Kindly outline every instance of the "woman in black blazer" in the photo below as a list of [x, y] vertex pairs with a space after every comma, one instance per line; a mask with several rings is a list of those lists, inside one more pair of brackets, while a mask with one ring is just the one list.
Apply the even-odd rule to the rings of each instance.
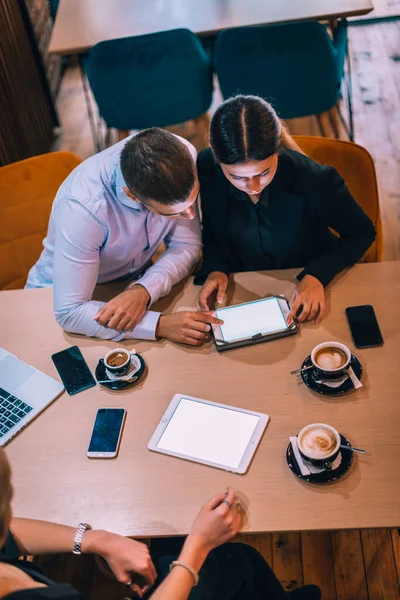
[[[374, 240], [376, 234], [374, 225], [351, 195], [343, 180], [334, 168], [321, 165], [306, 157], [288, 133], [270, 104], [257, 96], [238, 96], [224, 101], [212, 118], [210, 129], [210, 148], [200, 152], [197, 162], [200, 185], [203, 225], [203, 265], [194, 282], [203, 286], [198, 298], [201, 310], [209, 310], [209, 296], [217, 290], [217, 302], [222, 303], [228, 282], [228, 274], [236, 272], [304, 267], [298, 277], [299, 282], [290, 301], [291, 308], [288, 321], [297, 315], [299, 321], [320, 320], [324, 310], [324, 288], [340, 271], [359, 260]], [[335, 236], [330, 229], [334, 230], [340, 237]]]

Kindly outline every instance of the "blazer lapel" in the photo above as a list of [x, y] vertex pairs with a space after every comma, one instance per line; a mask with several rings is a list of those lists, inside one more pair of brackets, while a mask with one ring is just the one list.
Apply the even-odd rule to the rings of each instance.
[[291, 179], [289, 169], [286, 168], [285, 161], [279, 157], [278, 171], [270, 185], [270, 203], [272, 227], [272, 250], [276, 258], [276, 268], [282, 267], [294, 244], [301, 226], [304, 207], [304, 198], [291, 192]]

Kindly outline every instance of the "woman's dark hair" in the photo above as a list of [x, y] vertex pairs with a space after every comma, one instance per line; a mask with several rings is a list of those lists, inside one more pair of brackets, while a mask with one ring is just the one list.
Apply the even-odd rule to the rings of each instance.
[[186, 202], [195, 184], [195, 165], [189, 150], [179, 138], [171, 133], [159, 128], [151, 128], [141, 132], [129, 140], [125, 145], [120, 156], [120, 166], [123, 177], [128, 188], [141, 201], [153, 200], [165, 205], [172, 205]]
[[210, 144], [215, 160], [220, 163], [227, 164], [239, 164], [249, 161], [261, 161], [277, 153], [283, 148], [290, 148], [297, 151], [302, 152], [291, 136], [271, 105], [261, 97], [238, 95], [227, 100], [220, 105], [212, 118], [210, 128]]

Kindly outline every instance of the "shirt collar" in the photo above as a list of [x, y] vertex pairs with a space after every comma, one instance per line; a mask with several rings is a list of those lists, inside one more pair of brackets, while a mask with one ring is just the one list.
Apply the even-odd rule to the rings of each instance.
[[270, 185], [266, 186], [263, 191], [259, 200], [256, 204], [253, 203], [246, 192], [240, 190], [231, 184], [230, 184], [233, 192], [238, 199], [242, 201], [246, 202], [254, 207], [261, 206], [261, 205], [265, 206], [269, 206], [269, 201], [270, 191], [269, 189]]
[[140, 202], [136, 202], [129, 198], [125, 193], [123, 189], [123, 186], [127, 187], [123, 176], [121, 170], [119, 162], [115, 167], [114, 176], [114, 182], [115, 194], [119, 202], [123, 204], [128, 207], [141, 212], [146, 212], [149, 210]]

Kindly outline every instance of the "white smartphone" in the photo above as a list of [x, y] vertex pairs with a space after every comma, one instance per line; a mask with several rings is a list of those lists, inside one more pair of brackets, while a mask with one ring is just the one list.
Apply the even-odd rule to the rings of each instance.
[[97, 413], [87, 454], [88, 458], [114, 458], [117, 456], [126, 416], [126, 411], [122, 408], [100, 408]]

